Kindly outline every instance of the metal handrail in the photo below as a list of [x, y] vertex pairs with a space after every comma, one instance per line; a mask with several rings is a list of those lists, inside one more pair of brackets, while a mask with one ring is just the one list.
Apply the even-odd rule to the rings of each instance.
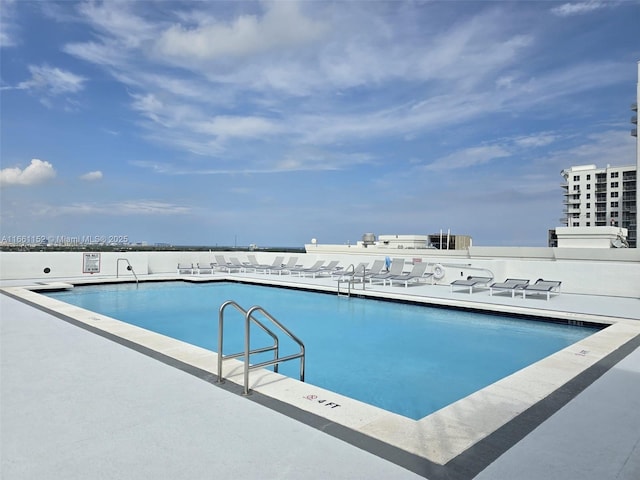
[[[305, 356], [305, 347], [302, 341], [276, 319], [260, 306], [253, 306], [248, 311], [243, 309], [237, 302], [230, 300], [221, 305], [219, 313], [218, 352], [218, 383], [223, 383], [222, 368], [222, 361], [226, 359], [233, 358], [244, 357], [244, 395], [249, 395], [249, 371], [253, 369], [274, 365], [274, 372], [278, 372], [278, 365], [282, 362], [295, 359], [300, 357], [300, 380], [304, 382]], [[245, 346], [244, 351], [232, 354], [224, 355], [223, 351], [224, 311], [227, 306], [232, 306], [245, 315]], [[277, 335], [256, 318], [254, 317], [254, 313], [261, 313], [274, 324], [283, 332], [299, 345], [300, 349], [299, 353], [294, 354], [283, 357], [279, 357], [279, 340]], [[274, 339], [274, 345], [270, 347], [264, 347], [251, 350], [250, 345], [250, 330], [251, 322], [253, 322]], [[274, 359], [262, 362], [254, 365], [250, 365], [250, 355], [256, 353], [262, 353], [274, 350]]]
[[[345, 268], [342, 274], [338, 279], [338, 284], [337, 293], [339, 297], [341, 295], [340, 290], [340, 284], [343, 283], [342, 279], [351, 267], [353, 274], [349, 276], [346, 281], [348, 284], [348, 291], [346, 296], [350, 297], [351, 287], [354, 282], [356, 275], [356, 271], [355, 273], [356, 268], [354, 264], [350, 264], [349, 266]], [[365, 286], [366, 268], [362, 272], [362, 289], [365, 290]]]
[[[225, 308], [232, 305], [235, 308], [245, 316], [247, 315], [247, 311], [240, 306], [237, 302], [230, 300], [223, 303], [219, 310], [218, 348], [218, 361], [217, 363], [218, 383], [225, 383], [222, 374], [222, 361], [226, 359], [242, 357], [245, 353], [244, 350], [238, 353], [225, 355], [223, 353], [224, 312]], [[272, 338], [274, 342], [272, 346], [259, 348], [252, 351], [249, 353], [262, 353], [270, 351], [274, 351], [274, 359], [278, 358], [279, 350], [279, 338], [261, 322], [254, 318], [254, 323]], [[274, 371], [278, 372], [278, 366], [277, 363], [274, 367]]]
[[[305, 366], [305, 347], [302, 341], [276, 319], [260, 306], [253, 306], [247, 312], [245, 318], [245, 356], [244, 360], [245, 364], [244, 373], [244, 396], [249, 394], [248, 382], [249, 380], [249, 370], [271, 365], [298, 358], [300, 358], [300, 381], [304, 382]], [[299, 345], [300, 349], [299, 353], [250, 366], [249, 362], [250, 342], [250, 321], [254, 312], [260, 312], [271, 321], [295, 342]]]
[[128, 267], [127, 269], [131, 271], [136, 281], [137, 286], [139, 283], [139, 281], [137, 276], [132, 266], [127, 258], [119, 258], [117, 259], [116, 272], [116, 276], [118, 279], [119, 273], [119, 265], [120, 261], [124, 261], [127, 263]]
[[338, 279], [337, 292], [338, 296], [342, 295], [341, 294], [340, 289], [340, 284], [342, 283], [342, 279], [347, 272], [351, 268], [353, 272], [353, 275], [345, 281], [348, 283], [348, 287], [347, 296], [350, 297], [351, 287], [352, 282], [353, 284], [353, 277], [355, 274], [355, 266], [354, 264], [350, 264], [349, 266], [345, 268], [341, 275]]

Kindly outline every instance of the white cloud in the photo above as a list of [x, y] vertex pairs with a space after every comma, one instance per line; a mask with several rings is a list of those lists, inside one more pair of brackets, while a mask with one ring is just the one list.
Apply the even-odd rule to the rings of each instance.
[[184, 214], [189, 212], [192, 208], [160, 201], [148, 201], [143, 200], [139, 201], [132, 201], [120, 202], [113, 205], [119, 213], [128, 214], [144, 214], [167, 215]]
[[152, 93], [144, 95], [132, 94], [134, 101], [132, 105], [133, 109], [141, 113], [146, 117], [155, 122], [167, 126], [172, 126], [161, 120], [161, 116], [164, 109], [164, 104]]
[[38, 159], [32, 159], [30, 165], [23, 169], [16, 167], [5, 168], [0, 171], [0, 185], [24, 185], [26, 186], [40, 184], [55, 177], [56, 173], [53, 167], [49, 162]]
[[550, 144], [557, 140], [557, 135], [549, 133], [541, 133], [525, 136], [519, 137], [514, 139], [515, 144], [521, 147], [528, 148], [532, 148], [545, 146]]
[[14, 12], [15, 0], [1, 0], [0, 15], [0, 48], [16, 46], [18, 43], [15, 33]]
[[550, 153], [544, 160], [548, 163], [554, 164], [561, 168], [566, 168], [572, 165], [594, 164], [600, 167], [604, 167], [608, 164], [619, 166], [633, 164], [635, 157], [635, 139], [629, 135], [627, 128], [600, 132], [581, 137], [582, 141], [577, 145]]
[[136, 48], [141, 46], [145, 41], [153, 39], [156, 34], [156, 28], [151, 24], [133, 12], [136, 2], [113, 0], [113, 1], [100, 3], [94, 2], [83, 2], [79, 7], [79, 11], [95, 28], [115, 38], [118, 44], [122, 48]]
[[462, 168], [467, 168], [488, 163], [493, 160], [510, 156], [512, 154], [501, 146], [494, 145], [485, 146], [466, 148], [437, 159], [424, 167], [424, 169], [432, 171], [452, 170]]
[[80, 177], [83, 180], [90, 181], [94, 181], [99, 180], [103, 178], [103, 173], [100, 171], [93, 171], [85, 174]]
[[314, 150], [308, 150], [301, 149], [288, 154], [275, 164], [276, 171], [288, 170], [291, 171], [299, 171], [303, 170], [312, 171], [335, 170], [343, 170], [358, 165], [373, 163], [374, 160], [370, 154], [362, 153], [339, 153], [328, 150], [312, 149]]
[[63, 48], [64, 52], [90, 62], [100, 65], [108, 66], [121, 65], [125, 65], [128, 59], [126, 50], [119, 47], [116, 42], [105, 39], [103, 43], [90, 42], [80, 43], [72, 43], [66, 44]]
[[605, 2], [598, 0], [589, 0], [589, 1], [566, 3], [551, 9], [551, 12], [556, 15], [565, 17], [567, 16], [578, 15], [588, 13], [611, 5], [611, 2]]
[[503, 76], [496, 79], [495, 83], [497, 88], [500, 89], [509, 89], [513, 87], [516, 79], [515, 77], [511, 75], [506, 75], [508, 76]]
[[227, 103], [228, 95], [224, 92], [216, 91], [212, 91], [209, 85], [204, 81], [194, 78], [185, 78], [181, 76], [172, 76], [168, 74], [162, 74], [154, 72], [134, 72], [135, 78], [119, 75], [119, 80], [127, 84], [138, 87], [143, 87], [157, 91], [161, 91], [172, 97], [182, 98], [200, 103], [205, 102], [219, 105]]
[[228, 138], [233, 137], [238, 138], [257, 137], [281, 133], [281, 130], [275, 122], [265, 118], [250, 116], [217, 116], [210, 120], [203, 122], [196, 122], [192, 125], [197, 132], [205, 133], [215, 137]]
[[[157, 6], [162, 15], [151, 16], [134, 2], [83, 3], [80, 12], [96, 34], [93, 42], [66, 45], [65, 52], [103, 66], [117, 81], [127, 86], [132, 99], [131, 106], [148, 141], [214, 159], [207, 171], [226, 172], [234, 162], [239, 171], [271, 171], [240, 158], [237, 151], [276, 142], [284, 147], [272, 154], [273, 163], [287, 169], [317, 169], [316, 156], [293, 153], [303, 148], [328, 150], [328, 145], [396, 137], [410, 139], [450, 126], [466, 124], [488, 115], [541, 109], [561, 98], [626, 80], [625, 64], [592, 60], [581, 64], [563, 64], [560, 68], [534, 72], [522, 58], [536, 51], [538, 41], [526, 15], [517, 15], [497, 4], [457, 18], [454, 23], [444, 23], [430, 5], [403, 4], [400, 9], [390, 9], [377, 2], [333, 4], [322, 2], [275, 2], [251, 3], [238, 2], [227, 8], [216, 8], [204, 3], [192, 9], [162, 2]], [[520, 138], [521, 145], [542, 146], [553, 138]]]
[[337, 153], [330, 150], [310, 149], [297, 149], [274, 159], [267, 158], [251, 159], [238, 165], [233, 165], [229, 168], [204, 168], [200, 166], [190, 167], [183, 165], [145, 161], [133, 161], [132, 165], [142, 168], [151, 170], [156, 173], [167, 175], [213, 175], [248, 174], [267, 174], [280, 173], [284, 171], [316, 171], [343, 170], [357, 165], [370, 164], [376, 160], [368, 153]]
[[487, 92], [481, 94], [465, 93], [432, 96], [423, 101], [413, 101], [376, 110], [372, 108], [368, 111], [352, 114], [336, 112], [303, 115], [292, 118], [286, 129], [300, 137], [300, 142], [322, 145], [357, 139], [369, 139], [409, 135], [418, 132], [423, 133], [468, 121], [481, 115], [501, 109], [504, 101], [499, 97]]
[[31, 78], [18, 84], [17, 89], [31, 90], [44, 93], [47, 95], [55, 96], [68, 93], [76, 93], [84, 88], [84, 84], [86, 78], [58, 68], [45, 65], [39, 66], [31, 65], [28, 67], [31, 74]]
[[488, 74], [498, 71], [515, 61], [519, 61], [525, 50], [533, 44], [534, 40], [530, 34], [511, 33], [508, 28], [497, 27], [505, 22], [506, 16], [501, 10], [491, 10], [485, 13], [472, 17], [444, 32], [429, 39], [427, 45], [422, 45], [423, 49], [413, 47], [410, 51], [417, 56], [411, 60], [415, 61], [421, 78], [426, 79], [432, 78], [450, 80], [468, 88], [485, 79]]
[[95, 215], [95, 214], [116, 216], [121, 215], [181, 215], [191, 212], [191, 207], [178, 205], [172, 203], [149, 200], [132, 200], [119, 202], [95, 204], [97, 203], [76, 203], [68, 205], [54, 206], [48, 206], [42, 209], [41, 213], [45, 215]]
[[313, 21], [301, 14], [297, 2], [286, 2], [274, 1], [265, 3], [265, 14], [261, 17], [254, 15], [241, 15], [232, 22], [225, 23], [219, 22], [212, 18], [205, 18], [194, 28], [175, 24], [163, 32], [156, 45], [157, 54], [177, 59], [179, 63], [188, 62], [194, 59], [211, 61], [231, 57], [241, 58], [255, 55], [278, 49], [297, 48], [301, 45], [315, 40], [326, 30], [320, 22]]

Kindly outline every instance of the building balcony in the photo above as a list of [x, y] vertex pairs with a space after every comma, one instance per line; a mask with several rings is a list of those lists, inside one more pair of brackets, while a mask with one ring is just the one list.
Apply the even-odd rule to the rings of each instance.
[[631, 136], [636, 137], [637, 137], [637, 129], [632, 129], [631, 132]]
[[631, 110], [637, 112], [638, 108], [638, 106], [637, 102], [635, 102], [631, 104]]
[[637, 125], [637, 116], [632, 116], [631, 119], [631, 123]]

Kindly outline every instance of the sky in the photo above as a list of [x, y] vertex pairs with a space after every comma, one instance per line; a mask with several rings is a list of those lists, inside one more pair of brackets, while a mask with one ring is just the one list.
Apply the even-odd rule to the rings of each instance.
[[46, 1], [0, 0], [0, 233], [7, 241], [16, 236], [102, 238], [181, 245], [301, 247], [315, 238], [321, 244], [355, 244], [364, 233], [428, 235], [442, 231], [471, 236], [475, 246], [546, 246], [548, 230], [560, 226], [563, 214], [561, 170], [574, 165], [629, 165], [635, 163], [635, 140], [630, 134], [631, 103], [636, 101], [637, 63], [640, 58], [640, 1], [284, 1]]

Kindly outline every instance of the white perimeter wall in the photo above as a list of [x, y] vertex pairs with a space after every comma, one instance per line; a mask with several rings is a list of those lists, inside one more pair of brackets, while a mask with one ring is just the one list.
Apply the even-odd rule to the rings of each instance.
[[[437, 283], [447, 285], [454, 280], [472, 275], [492, 274], [497, 282], [509, 278], [525, 278], [534, 281], [539, 278], [562, 281], [562, 292], [574, 293], [619, 296], [640, 298], [640, 249], [592, 249], [505, 247], [473, 247], [468, 250], [427, 250], [363, 248], [331, 245], [308, 245], [306, 253], [253, 252], [260, 263], [271, 264], [276, 256], [284, 256], [286, 261], [292, 256], [298, 257], [298, 263], [309, 267], [317, 260], [339, 260], [342, 267], [361, 262], [370, 263], [385, 256], [403, 258], [409, 262], [419, 259], [432, 265], [439, 264], [443, 266], [446, 276]], [[215, 261], [214, 255], [224, 254], [226, 258], [235, 257], [244, 262], [250, 252], [101, 252], [100, 257], [100, 274], [83, 273], [83, 252], [0, 252], [0, 280], [34, 280], [41, 281], [105, 276], [129, 279], [134, 277], [126, 268], [128, 262], [118, 259], [127, 259], [139, 276], [150, 274], [175, 274], [178, 263], [185, 264], [209, 263]], [[50, 269], [50, 273], [43, 273], [46, 268]]]

